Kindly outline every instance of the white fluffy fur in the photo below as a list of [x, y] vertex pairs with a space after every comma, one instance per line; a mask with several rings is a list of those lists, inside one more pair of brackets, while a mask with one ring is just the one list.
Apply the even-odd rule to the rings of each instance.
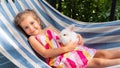
[[78, 33], [75, 33], [73, 29], [74, 29], [74, 25], [71, 25], [65, 29], [63, 29], [60, 33], [60, 38], [61, 42], [65, 45], [69, 42], [72, 41], [76, 41], [77, 42], [78, 41], [77, 34]]

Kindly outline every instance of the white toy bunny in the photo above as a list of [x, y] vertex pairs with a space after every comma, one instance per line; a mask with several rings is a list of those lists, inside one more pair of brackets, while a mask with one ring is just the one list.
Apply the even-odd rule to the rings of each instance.
[[64, 45], [69, 42], [72, 41], [76, 41], [77, 42], [79, 40], [77, 36], [77, 33], [74, 32], [74, 25], [71, 25], [65, 29], [63, 29], [60, 33], [60, 40]]

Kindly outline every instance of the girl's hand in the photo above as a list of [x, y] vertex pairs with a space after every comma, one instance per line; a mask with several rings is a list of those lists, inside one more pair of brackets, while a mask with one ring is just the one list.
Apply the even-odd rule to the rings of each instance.
[[76, 47], [77, 46], [77, 42], [70, 41], [70, 42], [65, 45], [66, 50], [69, 52], [69, 51], [73, 51]]
[[79, 40], [78, 43], [78, 45], [83, 45], [83, 40], [81, 35], [79, 33], [77, 36]]

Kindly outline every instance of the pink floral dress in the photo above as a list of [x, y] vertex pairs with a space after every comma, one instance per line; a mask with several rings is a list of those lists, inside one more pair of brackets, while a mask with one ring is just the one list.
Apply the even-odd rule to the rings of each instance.
[[[56, 57], [51, 57], [46, 59], [46, 62], [51, 66], [56, 66], [58, 68], [85, 68], [88, 63], [93, 57], [96, 52], [96, 50], [95, 49], [91, 49], [84, 46], [79, 46], [77, 47], [76, 48], [76, 49], [70, 52], [65, 53], [60, 55]], [[60, 42], [59, 43], [59, 38], [57, 34], [54, 32], [50, 30], [49, 31], [48, 29], [44, 35], [37, 35], [36, 38], [46, 49], [54, 48], [58, 48], [62, 46]]]

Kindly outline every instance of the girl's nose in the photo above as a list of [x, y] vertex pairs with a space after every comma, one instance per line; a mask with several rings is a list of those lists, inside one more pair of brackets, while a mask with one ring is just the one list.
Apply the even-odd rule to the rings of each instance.
[[33, 26], [29, 26], [30, 30], [33, 30]]

